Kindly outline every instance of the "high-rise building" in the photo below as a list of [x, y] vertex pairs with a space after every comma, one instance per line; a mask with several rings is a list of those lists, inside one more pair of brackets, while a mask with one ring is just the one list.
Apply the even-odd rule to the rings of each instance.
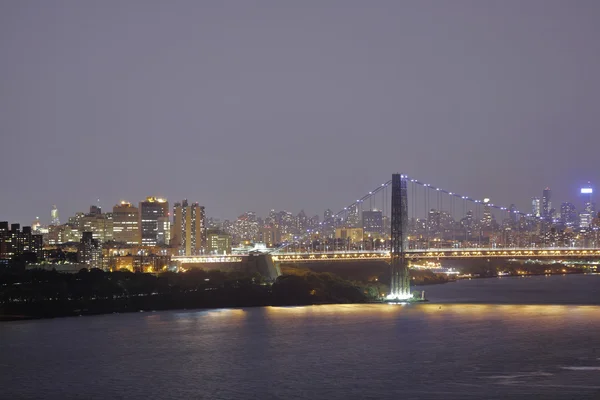
[[273, 246], [281, 242], [281, 234], [278, 228], [274, 226], [265, 226], [259, 228], [258, 237], [258, 241], [265, 244], [269, 247]]
[[50, 226], [49, 230], [46, 236], [46, 243], [50, 245], [57, 245], [65, 243], [73, 242], [79, 242], [81, 238], [81, 233], [78, 228], [74, 227], [69, 224], [64, 224], [66, 225]]
[[376, 210], [366, 210], [362, 212], [362, 224], [365, 234], [373, 233], [380, 234], [384, 234], [383, 220], [382, 211]]
[[157, 244], [162, 246], [166, 246], [170, 244], [171, 240], [171, 224], [170, 220], [168, 216], [159, 217], [158, 221]]
[[102, 268], [102, 248], [100, 244], [97, 240], [93, 238], [92, 232], [83, 232], [81, 240], [79, 246], [77, 256], [79, 262], [87, 264], [91, 268]]
[[511, 204], [509, 207], [509, 219], [511, 223], [513, 226], [517, 224], [519, 215], [516, 208], [515, 204]]
[[14, 257], [24, 254], [32, 254], [41, 259], [43, 255], [43, 240], [41, 235], [32, 234], [31, 227], [25, 226], [21, 229], [20, 224], [11, 224], [9, 230], [8, 226], [8, 222], [0, 222], [0, 263], [5, 263]]
[[481, 225], [488, 228], [492, 226], [494, 221], [494, 217], [491, 211], [490, 205], [490, 201], [487, 197], [484, 200], [484, 205], [483, 216], [481, 220]]
[[546, 187], [543, 192], [542, 201], [541, 217], [546, 219], [550, 217], [550, 212], [552, 208], [551, 201], [551, 190], [547, 187]]
[[50, 225], [52, 225], [56, 226], [60, 225], [59, 215], [58, 210], [56, 205], [53, 205], [53, 207], [51, 211], [51, 220]]
[[577, 215], [575, 207], [572, 203], [567, 202], [563, 202], [561, 205], [560, 216], [560, 220], [561, 224], [565, 227], [574, 227], [577, 223]]
[[347, 218], [346, 223], [348, 227], [358, 227], [360, 222], [359, 215], [359, 209], [358, 204], [353, 204], [355, 205], [350, 206], [347, 213]]
[[141, 242], [139, 222], [140, 222], [139, 209], [128, 202], [122, 201], [121, 203], [114, 206], [112, 215], [113, 227], [113, 241], [134, 245], [139, 245]]
[[[166, 222], [168, 226], [169, 206], [167, 200], [154, 197], [149, 197], [144, 201], [140, 202], [139, 206], [140, 220], [141, 244], [145, 246], [155, 246], [158, 244], [165, 244], [165, 237], [169, 235], [169, 234], [165, 232], [165, 223], [164, 218], [168, 219]], [[161, 220], [160, 227], [160, 236], [159, 233], [159, 220]]]
[[588, 182], [589, 183], [585, 186], [581, 188], [580, 193], [583, 199], [583, 209], [585, 213], [589, 213], [590, 215], [594, 215], [595, 213], [595, 204], [593, 201], [593, 189], [590, 183]]
[[206, 240], [206, 232], [205, 209], [197, 203], [189, 205], [187, 200], [184, 200], [180, 203], [175, 203], [173, 211], [173, 220], [171, 240], [171, 246], [179, 249], [179, 255], [194, 255], [201, 254]]
[[584, 211], [579, 214], [579, 227], [585, 229], [589, 228], [591, 225], [593, 219], [593, 215], [588, 212]]
[[304, 211], [302, 209], [296, 217], [296, 227], [299, 231], [303, 232], [307, 227], [308, 219]]
[[94, 205], [91, 205], [89, 213], [79, 218], [79, 226], [78, 228], [79, 232], [92, 232], [93, 238], [102, 243], [108, 242], [113, 240], [113, 221], [111, 213], [102, 214], [100, 208]]
[[533, 197], [532, 200], [532, 215], [536, 218], [540, 218], [541, 216], [541, 202], [539, 197]]

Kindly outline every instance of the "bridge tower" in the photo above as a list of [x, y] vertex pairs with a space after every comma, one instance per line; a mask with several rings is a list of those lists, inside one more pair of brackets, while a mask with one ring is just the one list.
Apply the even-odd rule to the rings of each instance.
[[408, 207], [407, 184], [407, 178], [400, 174], [392, 174], [392, 181], [391, 220], [391, 277], [390, 294], [387, 296], [388, 300], [399, 300], [411, 298], [410, 289], [410, 281], [408, 263], [405, 253], [407, 246], [408, 222]]

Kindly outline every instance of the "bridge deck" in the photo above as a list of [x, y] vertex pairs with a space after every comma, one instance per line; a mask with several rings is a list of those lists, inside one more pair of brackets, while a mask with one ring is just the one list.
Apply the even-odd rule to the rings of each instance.
[[[600, 249], [566, 248], [550, 248], [538, 249], [526, 248], [504, 249], [484, 249], [478, 248], [466, 249], [411, 249], [406, 251], [406, 258], [414, 260], [421, 259], [433, 259], [437, 260], [452, 259], [493, 258], [520, 259], [565, 259], [600, 258]], [[274, 262], [305, 262], [328, 261], [358, 261], [379, 260], [386, 261], [390, 259], [390, 251], [352, 251], [348, 252], [306, 253], [271, 253]], [[184, 264], [193, 263], [219, 263], [242, 262], [245, 255], [229, 255], [225, 256], [174, 256], [172, 260]]]

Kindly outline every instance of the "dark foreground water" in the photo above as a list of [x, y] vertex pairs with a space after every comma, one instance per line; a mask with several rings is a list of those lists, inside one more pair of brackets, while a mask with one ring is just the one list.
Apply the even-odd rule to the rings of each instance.
[[[0, 323], [0, 399], [503, 399], [507, 398], [558, 399], [600, 399], [600, 305], [553, 305], [574, 302], [599, 304], [600, 275], [474, 280], [424, 288], [431, 299], [446, 302], [411, 305], [350, 305], [143, 313]], [[461, 304], [456, 302], [504, 302], [508, 296], [514, 304]]]

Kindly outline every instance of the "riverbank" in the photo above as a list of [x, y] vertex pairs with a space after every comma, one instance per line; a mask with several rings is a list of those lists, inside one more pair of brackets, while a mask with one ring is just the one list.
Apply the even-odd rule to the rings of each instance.
[[166, 272], [159, 275], [125, 272], [106, 272], [99, 270], [83, 270], [76, 274], [62, 274], [55, 271], [32, 270], [3, 275], [0, 284], [0, 320], [17, 320], [54, 317], [184, 309], [234, 308], [268, 306], [294, 306], [326, 304], [366, 303], [380, 297], [379, 289], [374, 285], [348, 281], [329, 273], [308, 273], [304, 275], [282, 275], [274, 282], [267, 282], [259, 274], [250, 275], [232, 272], [194, 270], [179, 274]]

